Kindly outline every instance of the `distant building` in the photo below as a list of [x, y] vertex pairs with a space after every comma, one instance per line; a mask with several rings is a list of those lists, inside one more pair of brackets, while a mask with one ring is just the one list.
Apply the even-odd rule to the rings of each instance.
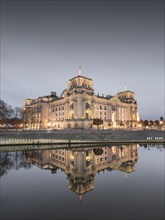
[[34, 99], [26, 99], [23, 110], [24, 129], [62, 129], [71, 128], [88, 129], [90, 128], [97, 129], [97, 126], [93, 124], [93, 120], [97, 118], [101, 119], [103, 123], [100, 125], [100, 129], [121, 128], [127, 128], [129, 129], [137, 127], [138, 116], [137, 107], [137, 103], [134, 92], [127, 90], [120, 92], [113, 96], [109, 95], [104, 96], [96, 95], [94, 91], [92, 79], [81, 75], [81, 69], [79, 69], [79, 74], [73, 78], [68, 81], [68, 87], [61, 94], [61, 96], [57, 96], [56, 92], [51, 92], [50, 96], [45, 96]]

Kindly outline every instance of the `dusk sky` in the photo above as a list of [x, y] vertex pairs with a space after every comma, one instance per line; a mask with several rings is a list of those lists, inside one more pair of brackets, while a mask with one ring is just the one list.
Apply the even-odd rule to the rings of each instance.
[[12, 1], [4, 0], [1, 4], [1, 99], [13, 106], [17, 106], [22, 107], [26, 98], [35, 98], [45, 95], [49, 95], [51, 91], [56, 91], [58, 96], [67, 86], [67, 81], [78, 74], [78, 66], [82, 65], [82, 75], [86, 76], [94, 80], [94, 84], [95, 94], [114, 95], [118, 92], [123, 91], [125, 83], [127, 84], [127, 89], [135, 92], [139, 107], [139, 114], [141, 118], [151, 119], [155, 120], [164, 115], [164, 10], [164, 1], [157, 0], [153, 1], [91, 1]]

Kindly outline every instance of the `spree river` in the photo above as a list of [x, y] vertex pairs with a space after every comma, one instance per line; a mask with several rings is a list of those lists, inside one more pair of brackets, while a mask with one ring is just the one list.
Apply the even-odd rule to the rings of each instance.
[[4, 151], [0, 153], [0, 167], [1, 182], [0, 189], [1, 193], [0, 197], [1, 219], [4, 220], [33, 220], [37, 219], [68, 220], [77, 220], [81, 219], [94, 220], [114, 219], [117, 220], [164, 220], [164, 165], [165, 145], [134, 145], [106, 146], [84, 147], [64, 149], [55, 149], [25, 150], [13, 152], [8, 148], [7, 152]]

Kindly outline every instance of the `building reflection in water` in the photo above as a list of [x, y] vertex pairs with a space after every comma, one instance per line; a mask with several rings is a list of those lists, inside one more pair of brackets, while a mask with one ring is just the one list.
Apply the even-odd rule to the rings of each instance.
[[28, 163], [32, 163], [42, 169], [50, 169], [52, 174], [56, 173], [59, 168], [64, 171], [66, 175], [69, 182], [68, 188], [79, 195], [81, 201], [84, 193], [88, 192], [94, 189], [94, 179], [97, 173], [101, 171], [108, 170], [108, 171], [115, 170], [119, 170], [125, 172], [125, 174], [135, 171], [135, 164], [138, 158], [138, 144], [132, 145], [127, 145], [96, 148], [81, 148], [44, 150], [28, 151], [26, 155], [26, 159]]

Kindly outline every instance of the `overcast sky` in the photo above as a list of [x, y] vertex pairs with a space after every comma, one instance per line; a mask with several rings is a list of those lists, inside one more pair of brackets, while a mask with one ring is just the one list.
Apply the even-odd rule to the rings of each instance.
[[82, 75], [92, 78], [94, 82], [95, 93], [107, 95], [115, 95], [116, 93], [124, 90], [124, 84], [127, 83], [127, 89], [135, 92], [139, 107], [139, 113], [141, 118], [156, 119], [164, 115], [164, 2], [159, 0], [151, 1], [78, 1], [7, 1], [2, 1], [1, 14], [1, 99], [13, 106], [23, 106], [24, 99], [29, 98], [36, 98], [43, 95], [49, 95], [51, 91], [56, 91], [59, 96], [67, 86], [67, 81], [78, 74], [78, 66], [82, 65]]

